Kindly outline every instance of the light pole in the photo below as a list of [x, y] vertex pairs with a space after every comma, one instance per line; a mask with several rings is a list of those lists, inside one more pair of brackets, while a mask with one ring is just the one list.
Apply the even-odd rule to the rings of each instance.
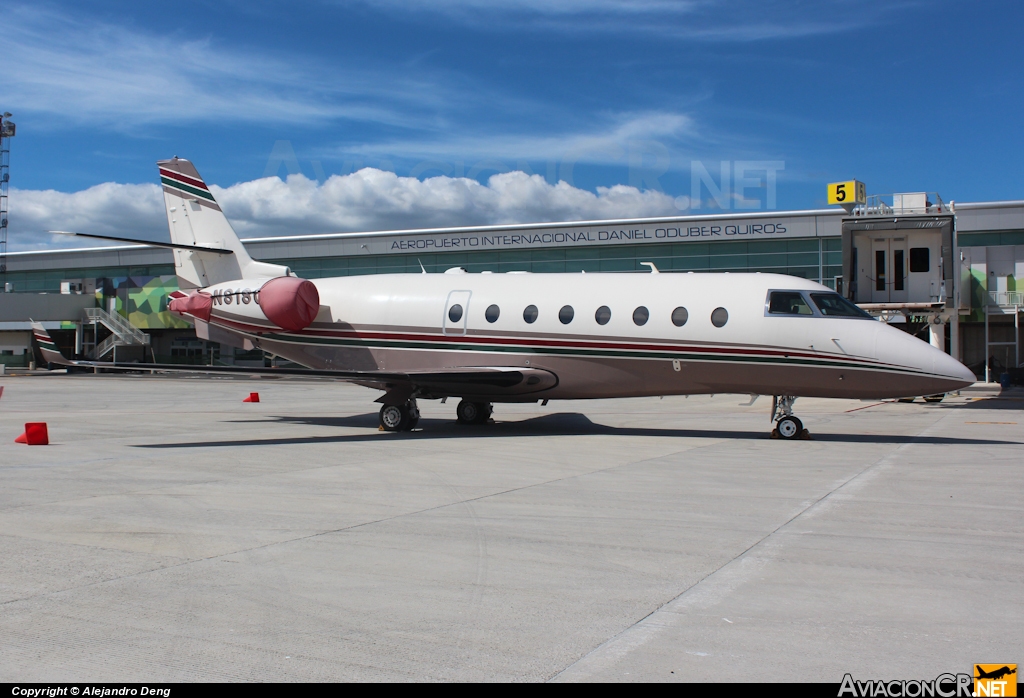
[[8, 228], [8, 198], [10, 139], [15, 136], [16, 129], [15, 124], [9, 120], [12, 114], [5, 111], [0, 116], [0, 287], [4, 292], [11, 290], [7, 282], [7, 250]]

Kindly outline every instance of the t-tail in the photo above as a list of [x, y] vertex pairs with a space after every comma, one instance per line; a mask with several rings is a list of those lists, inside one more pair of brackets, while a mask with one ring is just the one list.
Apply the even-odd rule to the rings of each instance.
[[180, 158], [158, 161], [171, 241], [178, 244], [229, 250], [234, 254], [213, 253], [184, 249], [174, 249], [175, 270], [182, 288], [206, 287], [214, 284], [243, 279], [276, 277], [290, 275], [288, 267], [253, 260], [248, 254], [214, 197], [191, 162]]
[[75, 363], [68, 360], [63, 356], [53, 340], [41, 323], [30, 320], [34, 338], [45, 362], [62, 365], [72, 365]]

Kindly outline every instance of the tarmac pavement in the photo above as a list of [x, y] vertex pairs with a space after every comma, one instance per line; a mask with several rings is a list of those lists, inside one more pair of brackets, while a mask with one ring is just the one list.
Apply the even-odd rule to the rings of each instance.
[[[433, 680], [560, 681], [839, 681], [847, 671], [857, 679], [931, 679], [943, 672], [968, 672], [974, 662], [1024, 663], [1024, 392], [979, 390], [935, 404], [802, 399], [795, 406], [813, 439], [791, 442], [768, 439], [770, 398], [725, 395], [496, 406], [494, 425], [462, 428], [454, 423], [455, 403], [422, 402], [420, 429], [407, 435], [378, 432], [374, 390], [321, 381], [93, 375], [30, 375], [0, 377], [0, 635], [0, 681], [228, 681]], [[27, 421], [47, 421], [52, 445], [36, 448], [13, 443]], [[260, 392], [260, 404], [241, 404], [249, 392]]]

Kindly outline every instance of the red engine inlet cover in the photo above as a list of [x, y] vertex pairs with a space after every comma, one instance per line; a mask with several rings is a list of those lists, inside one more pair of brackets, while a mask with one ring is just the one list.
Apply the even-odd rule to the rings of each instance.
[[186, 297], [182, 297], [172, 298], [167, 306], [169, 310], [181, 315], [190, 314], [204, 321], [210, 321], [212, 305], [212, 297], [208, 294], [200, 292], [194, 292]]
[[259, 292], [259, 305], [265, 315], [271, 322], [285, 330], [294, 331], [303, 329], [313, 322], [319, 310], [319, 295], [315, 286], [311, 281], [294, 277], [277, 277], [265, 283]]

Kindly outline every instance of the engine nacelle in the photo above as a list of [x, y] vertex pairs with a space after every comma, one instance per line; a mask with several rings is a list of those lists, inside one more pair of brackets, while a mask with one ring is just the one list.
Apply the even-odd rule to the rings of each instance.
[[174, 296], [168, 306], [169, 310], [180, 315], [190, 315], [206, 322], [224, 321], [225, 326], [231, 327], [232, 323], [263, 328], [270, 331], [281, 329], [289, 331], [297, 331], [309, 326], [314, 320], [319, 311], [319, 295], [315, 285], [311, 281], [290, 276], [265, 279], [246, 279], [221, 283], [185, 295], [181, 294]]

